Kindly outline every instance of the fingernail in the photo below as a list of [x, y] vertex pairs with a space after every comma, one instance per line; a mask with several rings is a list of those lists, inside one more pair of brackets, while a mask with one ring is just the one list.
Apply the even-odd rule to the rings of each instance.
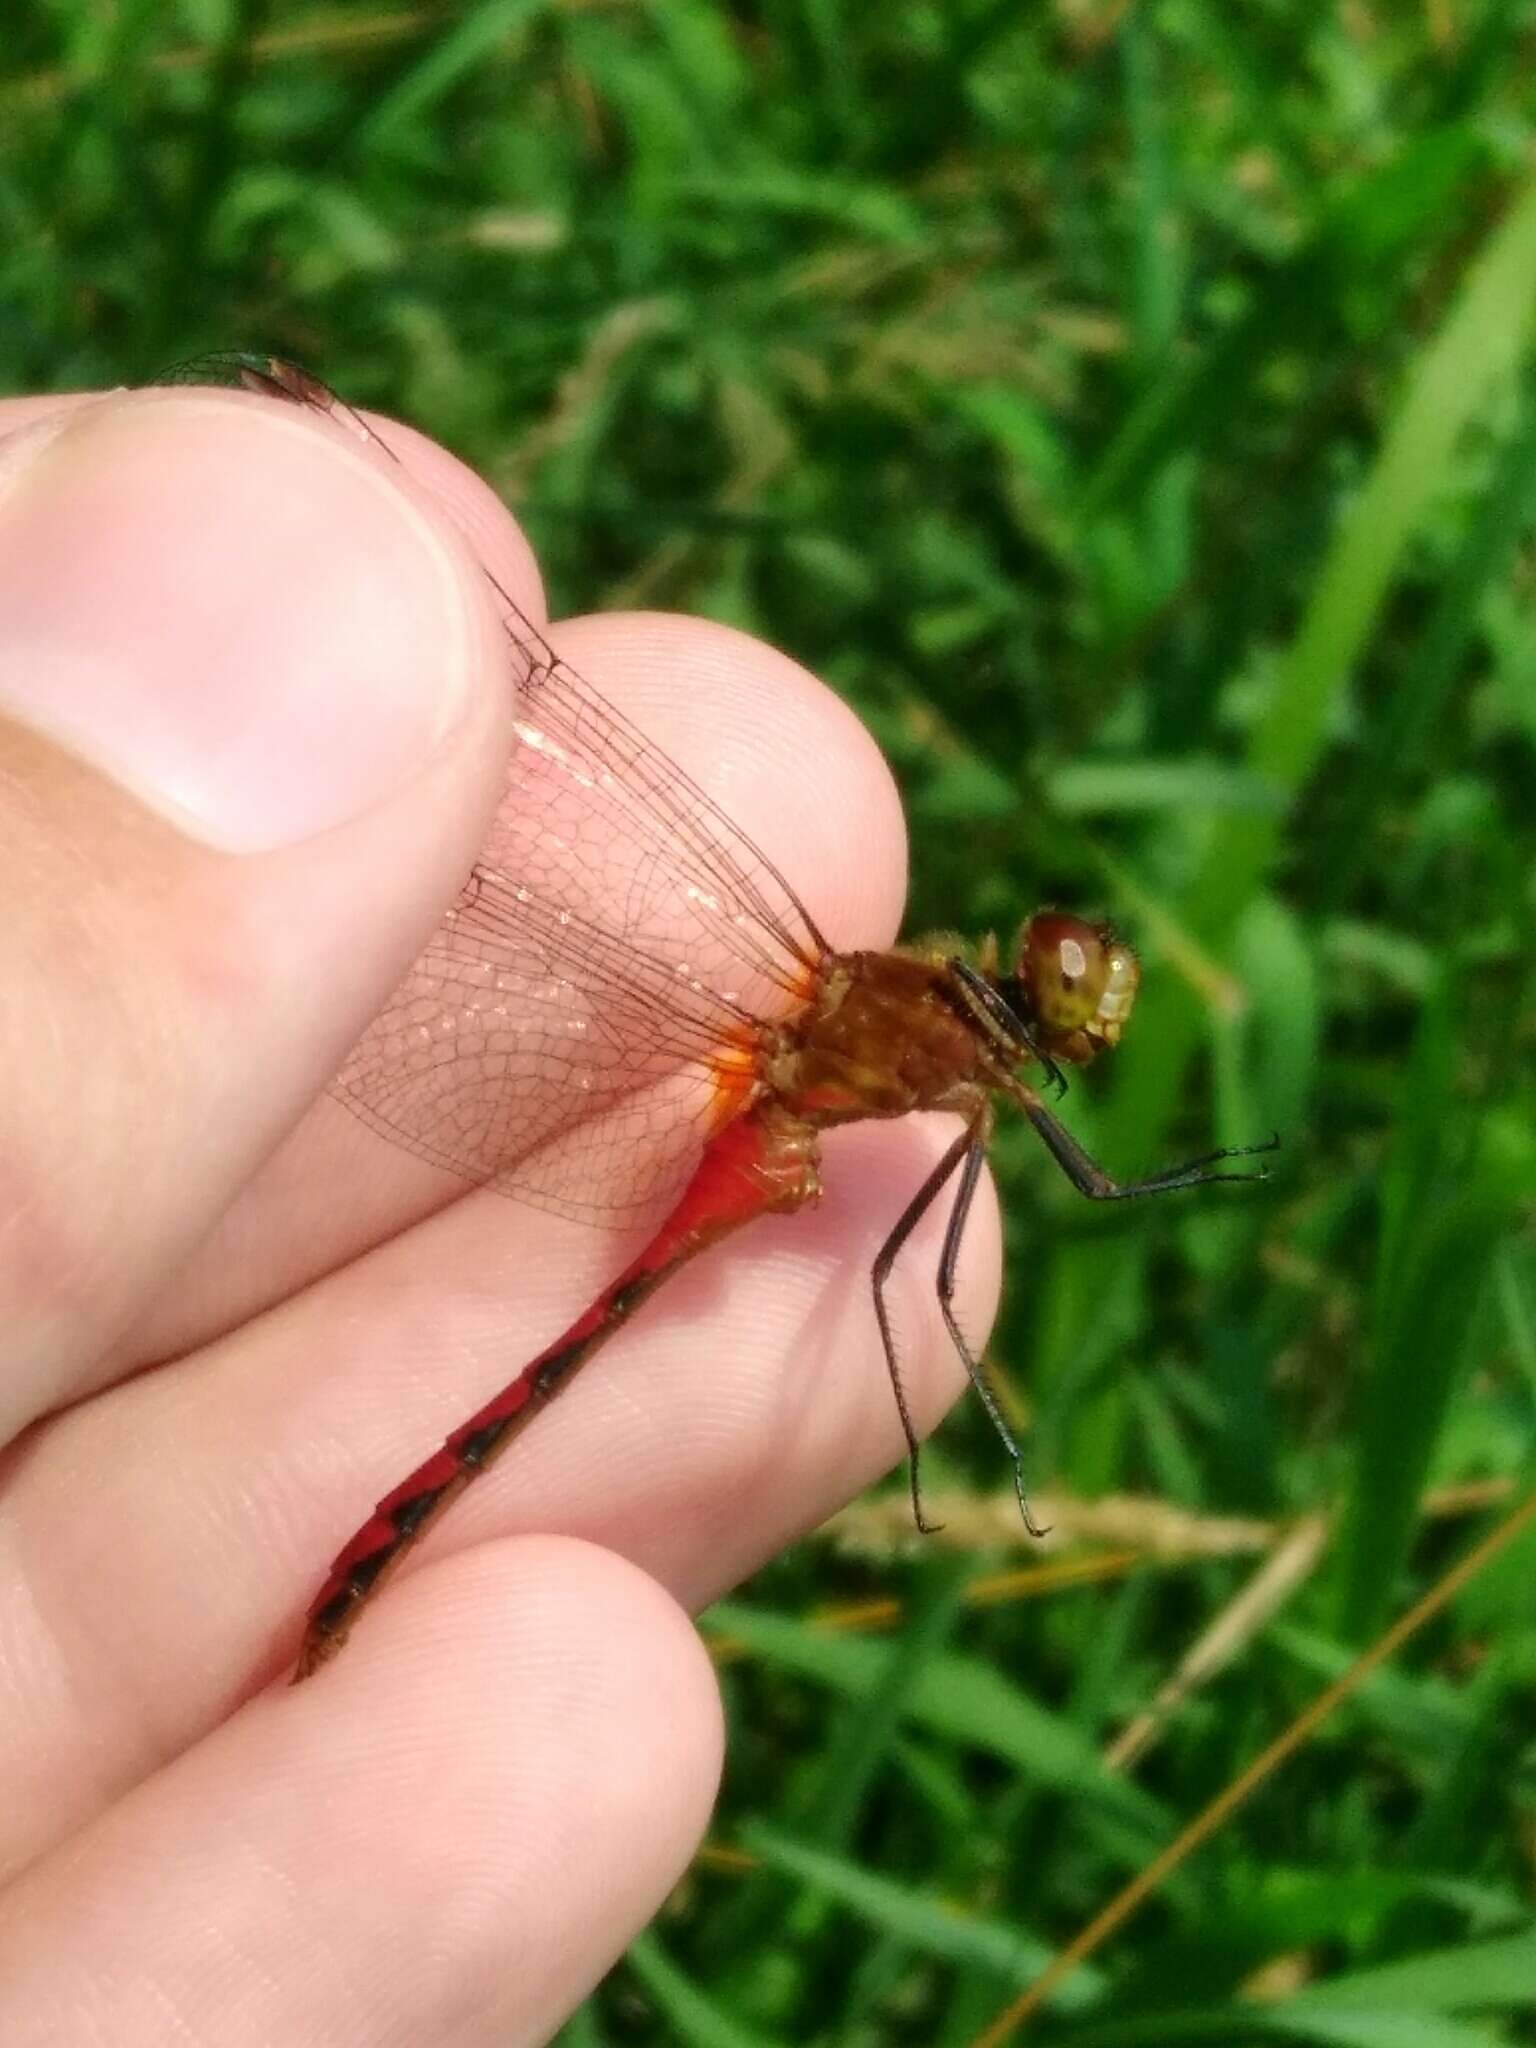
[[365, 812], [407, 781], [456, 722], [467, 698], [473, 630], [470, 585], [460, 558], [377, 458], [284, 405], [183, 392], [116, 396], [24, 430], [0, 447], [0, 709], [88, 759], [193, 836], [230, 851], [257, 851], [294, 843]]

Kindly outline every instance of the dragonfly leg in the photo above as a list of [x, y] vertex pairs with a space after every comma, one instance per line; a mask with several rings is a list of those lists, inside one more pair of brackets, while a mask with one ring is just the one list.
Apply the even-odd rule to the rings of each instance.
[[1225, 1161], [1277, 1151], [1281, 1142], [1277, 1133], [1261, 1144], [1221, 1148], [1146, 1177], [1125, 1183], [1115, 1182], [1029, 1088], [1020, 1088], [1019, 1098], [1028, 1118], [1067, 1177], [1080, 1194], [1095, 1201], [1124, 1200], [1216, 1183], [1265, 1181], [1270, 1177], [1264, 1167], [1251, 1172], [1225, 1173], [1210, 1170]]
[[872, 1272], [875, 1308], [887, 1365], [909, 1454], [909, 1469], [914, 1515], [920, 1532], [937, 1533], [922, 1509], [920, 1478], [920, 1448], [900, 1372], [885, 1288], [893, 1263], [916, 1226], [957, 1170], [961, 1178], [946, 1229], [938, 1276], [938, 1297], [948, 1333], [983, 1404], [1013, 1463], [1016, 1489], [1027, 1528], [1040, 1535], [1029, 1509], [1023, 1483], [1021, 1455], [984, 1374], [954, 1316], [953, 1301], [959, 1250], [985, 1156], [988, 1121], [984, 1114], [969, 1122], [911, 1199], [878, 1254]]
[[1050, 1532], [1034, 1520], [1024, 1479], [1022, 1455], [999, 1404], [981, 1360], [973, 1352], [953, 1313], [956, 1272], [963, 1235], [985, 1155], [985, 1132], [973, 1127], [955, 1200], [945, 1232], [937, 1283], [938, 1299], [950, 1338], [966, 1369], [969, 1378], [1011, 1462], [1015, 1492], [1024, 1525], [1030, 1535], [1039, 1539]]

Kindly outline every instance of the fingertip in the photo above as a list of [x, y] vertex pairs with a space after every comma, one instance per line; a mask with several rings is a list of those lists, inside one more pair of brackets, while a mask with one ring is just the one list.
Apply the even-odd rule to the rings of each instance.
[[[541, 1802], [541, 1819], [524, 1810], [519, 1832], [556, 1850], [562, 1837], [617, 1827], [631, 1833], [670, 1884], [708, 1820], [723, 1755], [723, 1717], [713, 1669], [689, 1616], [656, 1580], [613, 1550], [577, 1538], [523, 1535], [484, 1542], [414, 1569], [366, 1614], [346, 1648], [295, 1695], [344, 1730], [348, 1756], [366, 1780], [370, 1745], [388, 1769], [433, 1777], [439, 1820], [457, 1838], [497, 1796]], [[356, 1710], [363, 1701], [374, 1702], [367, 1733]]]
[[463, 537], [478, 564], [516, 601], [521, 612], [538, 626], [546, 623], [547, 609], [540, 568], [529, 539], [493, 487], [453, 453], [418, 430], [399, 420], [366, 414], [366, 420], [383, 445]]
[[466, 542], [403, 467], [325, 417], [243, 392], [169, 389], [112, 395], [37, 419], [0, 458], [0, 858], [18, 882], [16, 916], [0, 924], [17, 1074], [0, 1173], [42, 1256], [2, 1259], [4, 1421], [15, 1423], [82, 1390], [104, 1367], [102, 1353], [316, 1094], [426, 938], [472, 864], [505, 781], [515, 680], [495, 596]]
[[68, 2004], [70, 2039], [151, 2040], [172, 2031], [238, 2048], [293, 2041], [546, 2040], [660, 1906], [692, 1853], [713, 1799], [720, 1756], [720, 1706], [704, 1652], [670, 1599], [622, 1559], [575, 1542], [539, 1538], [490, 1544], [417, 1573], [390, 1594], [347, 1652], [306, 1686], [267, 1691], [25, 1873], [0, 1950], [0, 2034], [10, 2041], [19, 2014]]
[[[690, 1621], [657, 1582], [614, 1553], [573, 1538], [538, 1537], [495, 1540], [413, 1572], [365, 1620], [343, 1654], [285, 1700], [308, 1722], [300, 1753], [324, 1790], [330, 1839], [324, 1855], [343, 1874], [405, 1857], [411, 1896], [396, 1905], [440, 1966], [450, 1958], [453, 1995], [521, 2026], [554, 2024], [600, 1977], [660, 1905], [691, 1859], [713, 1808], [723, 1756], [723, 1714], [711, 1664]], [[420, 1984], [417, 2023], [432, 2031], [431, 1990]]]
[[798, 661], [748, 634], [715, 621], [659, 612], [618, 612], [564, 619], [552, 631], [560, 652], [700, 783], [723, 812], [773, 860], [835, 948], [889, 944], [899, 927], [907, 882], [907, 838], [902, 804], [889, 765], [869, 731], [847, 704]]
[[191, 837], [230, 851], [288, 846], [356, 817], [395, 791], [463, 717], [491, 632], [488, 597], [466, 546], [358, 440], [333, 432], [306, 410], [212, 390], [126, 392], [43, 420], [7, 441], [0, 469], [0, 706], [92, 763]]

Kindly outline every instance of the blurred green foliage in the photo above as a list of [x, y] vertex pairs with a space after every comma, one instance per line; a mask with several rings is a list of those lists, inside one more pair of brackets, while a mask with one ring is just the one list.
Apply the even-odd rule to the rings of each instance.
[[[385, 9], [231, 0], [25, 0], [6, 17], [0, 86], [0, 383], [13, 390], [117, 383], [209, 346], [271, 347], [446, 440], [503, 488], [540, 544], [556, 610], [641, 602], [713, 613], [781, 644], [841, 689], [880, 735], [909, 799], [914, 925], [1006, 930], [1039, 899], [1108, 909], [1144, 949], [1143, 1004], [1111, 1077], [1073, 1093], [1072, 1119], [1116, 1171], [1280, 1129], [1281, 1170], [1256, 1197], [1087, 1214], [1016, 1131], [998, 1141], [1013, 1286], [991, 1353], [1051, 1492], [1139, 1491], [1200, 1515], [1337, 1513], [1314, 1570], [1126, 1771], [1100, 1753], [1253, 1576], [1254, 1558], [1174, 1559], [1031, 1603], [967, 1607], [974, 1556], [856, 1559], [810, 1543], [764, 1574], [729, 1616], [733, 1761], [718, 1832], [756, 1860], [750, 1875], [705, 1866], [563, 2037], [574, 2048], [629, 2041], [959, 2044], [1468, 1538], [1464, 1524], [1423, 1517], [1425, 1489], [1473, 1479], [1529, 1488], [1536, 1403], [1536, 1007], [1531, 966], [1536, 915], [1536, 14], [1528, 0], [1299, 4], [789, 0], [501, 0]], [[1285, 2039], [1424, 2044], [1532, 2038], [1536, 1607], [1528, 1543], [1363, 1694], [1057, 1999], [1046, 2034], [1081, 2042]], [[930, 1476], [981, 1489], [1004, 1477], [977, 1416], [950, 1424]], [[818, 1601], [894, 1589], [907, 1613], [898, 1638], [815, 1628]]]

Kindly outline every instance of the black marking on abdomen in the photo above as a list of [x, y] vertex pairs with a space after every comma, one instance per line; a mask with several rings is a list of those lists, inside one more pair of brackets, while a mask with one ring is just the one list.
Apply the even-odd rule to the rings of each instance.
[[312, 1632], [327, 1635], [335, 1634], [349, 1615], [356, 1599], [350, 1581], [311, 1617], [309, 1625]]
[[441, 1486], [424, 1490], [397, 1505], [389, 1514], [390, 1524], [402, 1538], [413, 1535], [440, 1500], [447, 1489]]
[[554, 1353], [539, 1366], [534, 1378], [534, 1391], [541, 1396], [548, 1396], [558, 1388], [566, 1374], [582, 1361], [590, 1347], [588, 1339], [563, 1347]]
[[346, 1584], [350, 1593], [360, 1596], [369, 1590], [393, 1554], [393, 1546], [384, 1544], [368, 1555], [356, 1561], [347, 1571]]
[[455, 1453], [463, 1466], [472, 1471], [479, 1469], [497, 1449], [508, 1431], [512, 1417], [493, 1421], [470, 1433], [455, 1446]]
[[657, 1283], [659, 1275], [647, 1272], [637, 1276], [615, 1290], [611, 1296], [608, 1305], [608, 1315], [613, 1318], [621, 1318], [628, 1315], [646, 1299]]

